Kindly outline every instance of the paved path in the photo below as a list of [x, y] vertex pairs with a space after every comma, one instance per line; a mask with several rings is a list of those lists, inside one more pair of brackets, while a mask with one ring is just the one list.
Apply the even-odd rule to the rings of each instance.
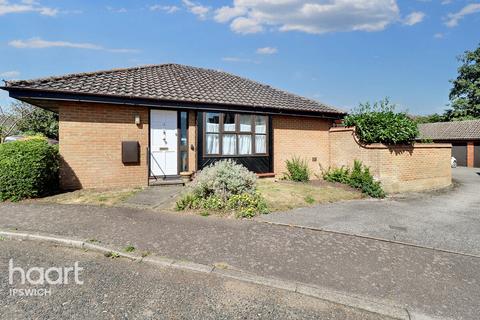
[[352, 201], [299, 209], [282, 213], [277, 213], [260, 217], [259, 220], [274, 222], [349, 233], [405, 242], [419, 245], [472, 254], [480, 256], [480, 168], [455, 168], [452, 175], [459, 185], [451, 191], [413, 194], [406, 197], [379, 201]]
[[78, 206], [39, 204], [2, 204], [0, 208], [0, 229], [46, 233], [79, 239], [95, 239], [118, 248], [131, 244], [141, 251], [149, 251], [154, 254], [206, 264], [222, 263], [263, 276], [273, 277], [313, 284], [342, 292], [389, 301], [417, 312], [455, 319], [476, 319], [480, 311], [479, 299], [480, 285], [480, 259], [476, 258], [372, 240], [332, 233], [269, 225], [264, 223], [175, 214], [167, 214], [124, 208], [102, 208], [90, 206]]
[[[113, 260], [94, 253], [29, 242], [0, 241], [0, 319], [178, 319], [331, 319], [378, 320], [383, 319], [378, 315], [281, 290], [276, 290], [264, 287], [202, 274], [171, 269], [155, 268], [151, 266], [122, 259]], [[20, 285], [18, 271], [12, 286], [8, 282], [8, 262], [12, 258], [14, 266], [26, 269], [34, 266], [47, 269], [51, 267], [72, 267], [77, 260], [82, 270], [78, 275], [83, 284], [75, 284], [73, 274], [69, 277], [70, 283], [66, 285]], [[42, 297], [21, 297], [9, 295], [10, 289], [25, 289], [42, 288], [51, 289], [51, 295]], [[56, 279], [55, 271], [52, 278]]]

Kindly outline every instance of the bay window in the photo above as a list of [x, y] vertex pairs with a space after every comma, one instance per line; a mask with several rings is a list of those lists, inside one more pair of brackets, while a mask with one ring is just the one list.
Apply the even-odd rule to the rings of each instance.
[[246, 114], [206, 112], [204, 119], [205, 147], [205, 156], [238, 156], [267, 155], [267, 150], [268, 120], [267, 116]]

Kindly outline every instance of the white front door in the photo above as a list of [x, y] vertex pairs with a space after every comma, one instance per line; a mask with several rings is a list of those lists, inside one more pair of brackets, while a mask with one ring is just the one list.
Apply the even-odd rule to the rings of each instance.
[[177, 167], [178, 163], [177, 150], [178, 146], [177, 129], [177, 111], [163, 110], [151, 110], [150, 119], [150, 147], [151, 157], [150, 161], [151, 173], [155, 176], [160, 176], [177, 175], [178, 171]]

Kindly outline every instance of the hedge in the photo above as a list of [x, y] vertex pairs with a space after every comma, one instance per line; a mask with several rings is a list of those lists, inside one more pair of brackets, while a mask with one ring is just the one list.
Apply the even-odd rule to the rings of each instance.
[[56, 190], [58, 186], [58, 172], [59, 164], [58, 147], [49, 145], [45, 139], [34, 138], [34, 139], [0, 144], [0, 201], [10, 200], [17, 201], [27, 198], [32, 198], [46, 195]]

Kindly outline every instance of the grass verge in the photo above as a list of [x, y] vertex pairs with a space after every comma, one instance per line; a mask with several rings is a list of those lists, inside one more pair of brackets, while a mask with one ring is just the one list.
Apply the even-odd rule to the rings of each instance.
[[64, 193], [40, 199], [37, 201], [44, 202], [62, 204], [83, 204], [90, 205], [113, 206], [120, 204], [133, 195], [142, 190], [142, 188], [124, 188], [122, 189], [101, 189], [81, 190]]

